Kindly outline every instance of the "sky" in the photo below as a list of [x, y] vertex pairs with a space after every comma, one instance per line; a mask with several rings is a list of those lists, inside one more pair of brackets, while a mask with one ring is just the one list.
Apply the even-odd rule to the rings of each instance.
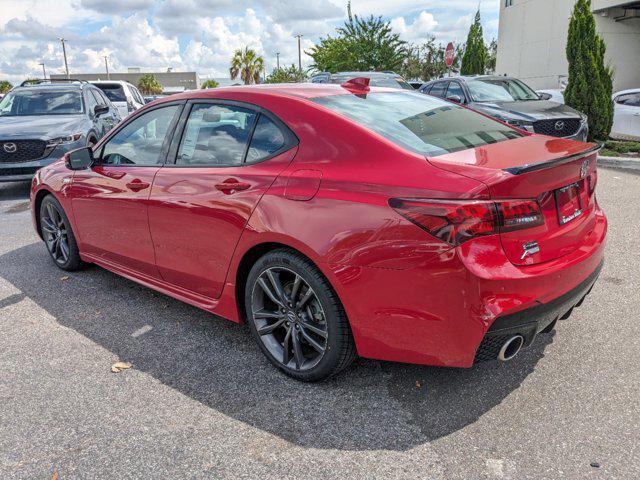
[[[28, 77], [42, 77], [42, 61], [48, 73], [65, 73], [60, 37], [67, 39], [67, 53], [70, 73], [104, 72], [104, 56], [108, 57], [110, 71], [125, 71], [130, 67], [139, 67], [143, 71], [196, 71], [201, 79], [228, 77], [229, 62], [235, 50], [249, 45], [265, 58], [267, 73], [276, 67], [276, 52], [280, 52], [281, 65], [297, 63], [297, 41], [293, 35], [302, 34], [303, 68], [313, 63], [304, 52], [326, 35], [331, 35], [346, 18], [347, 0], [61, 0], [2, 0], [0, 11], [0, 78], [17, 84]], [[390, 21], [393, 29], [407, 42], [419, 43], [431, 36], [444, 43], [464, 41], [476, 10], [480, 6], [486, 41], [497, 37], [499, 0], [422, 0], [352, 0], [352, 12], [360, 16], [376, 15]]]

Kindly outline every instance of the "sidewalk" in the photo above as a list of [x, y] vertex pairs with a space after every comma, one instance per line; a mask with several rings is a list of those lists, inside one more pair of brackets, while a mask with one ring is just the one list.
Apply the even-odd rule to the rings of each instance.
[[640, 158], [616, 157], [602, 156], [598, 156], [597, 162], [599, 167], [604, 167], [623, 168], [627, 169], [640, 170]]

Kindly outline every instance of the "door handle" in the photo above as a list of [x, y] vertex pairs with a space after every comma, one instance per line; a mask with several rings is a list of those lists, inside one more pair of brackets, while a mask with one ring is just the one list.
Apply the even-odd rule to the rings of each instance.
[[238, 191], [247, 190], [251, 185], [245, 182], [240, 182], [232, 178], [233, 179], [228, 179], [221, 183], [216, 184], [215, 188], [221, 191], [226, 194], [230, 194]]
[[134, 179], [134, 180], [126, 184], [126, 187], [131, 190], [135, 192], [140, 191], [149, 187], [150, 183], [144, 182], [138, 179]]

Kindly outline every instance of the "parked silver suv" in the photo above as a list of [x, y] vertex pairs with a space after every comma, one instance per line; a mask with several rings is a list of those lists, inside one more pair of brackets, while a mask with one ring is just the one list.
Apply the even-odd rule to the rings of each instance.
[[446, 99], [450, 101], [463, 104], [512, 125], [535, 133], [578, 140], [586, 142], [588, 131], [587, 116], [563, 104], [547, 100], [542, 100], [538, 94], [520, 80], [503, 76], [460, 76], [458, 77], [442, 78], [425, 83], [419, 90], [423, 93]]

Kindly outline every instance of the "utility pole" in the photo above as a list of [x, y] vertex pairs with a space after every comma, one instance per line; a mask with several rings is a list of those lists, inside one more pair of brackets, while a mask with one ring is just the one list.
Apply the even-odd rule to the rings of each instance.
[[45, 65], [44, 61], [38, 64], [42, 66], [43, 74], [43, 79], [46, 80], [46, 74]]
[[108, 65], [108, 56], [104, 56], [105, 66], [107, 78], [107, 80], [110, 80], [110, 77]]
[[299, 69], [300, 73], [302, 71], [301, 64], [301, 37], [303, 36], [302, 34], [298, 34], [294, 36], [297, 38], [298, 48]]
[[277, 62], [277, 68], [279, 71], [280, 67], [280, 63], [279, 60], [280, 52], [276, 52]]
[[63, 51], [64, 61], [65, 65], [66, 77], [68, 79], [70, 78], [69, 73], [67, 58], [66, 51], [66, 47], [65, 43], [67, 40], [61, 37], [59, 37], [60, 42], [61, 40]]

